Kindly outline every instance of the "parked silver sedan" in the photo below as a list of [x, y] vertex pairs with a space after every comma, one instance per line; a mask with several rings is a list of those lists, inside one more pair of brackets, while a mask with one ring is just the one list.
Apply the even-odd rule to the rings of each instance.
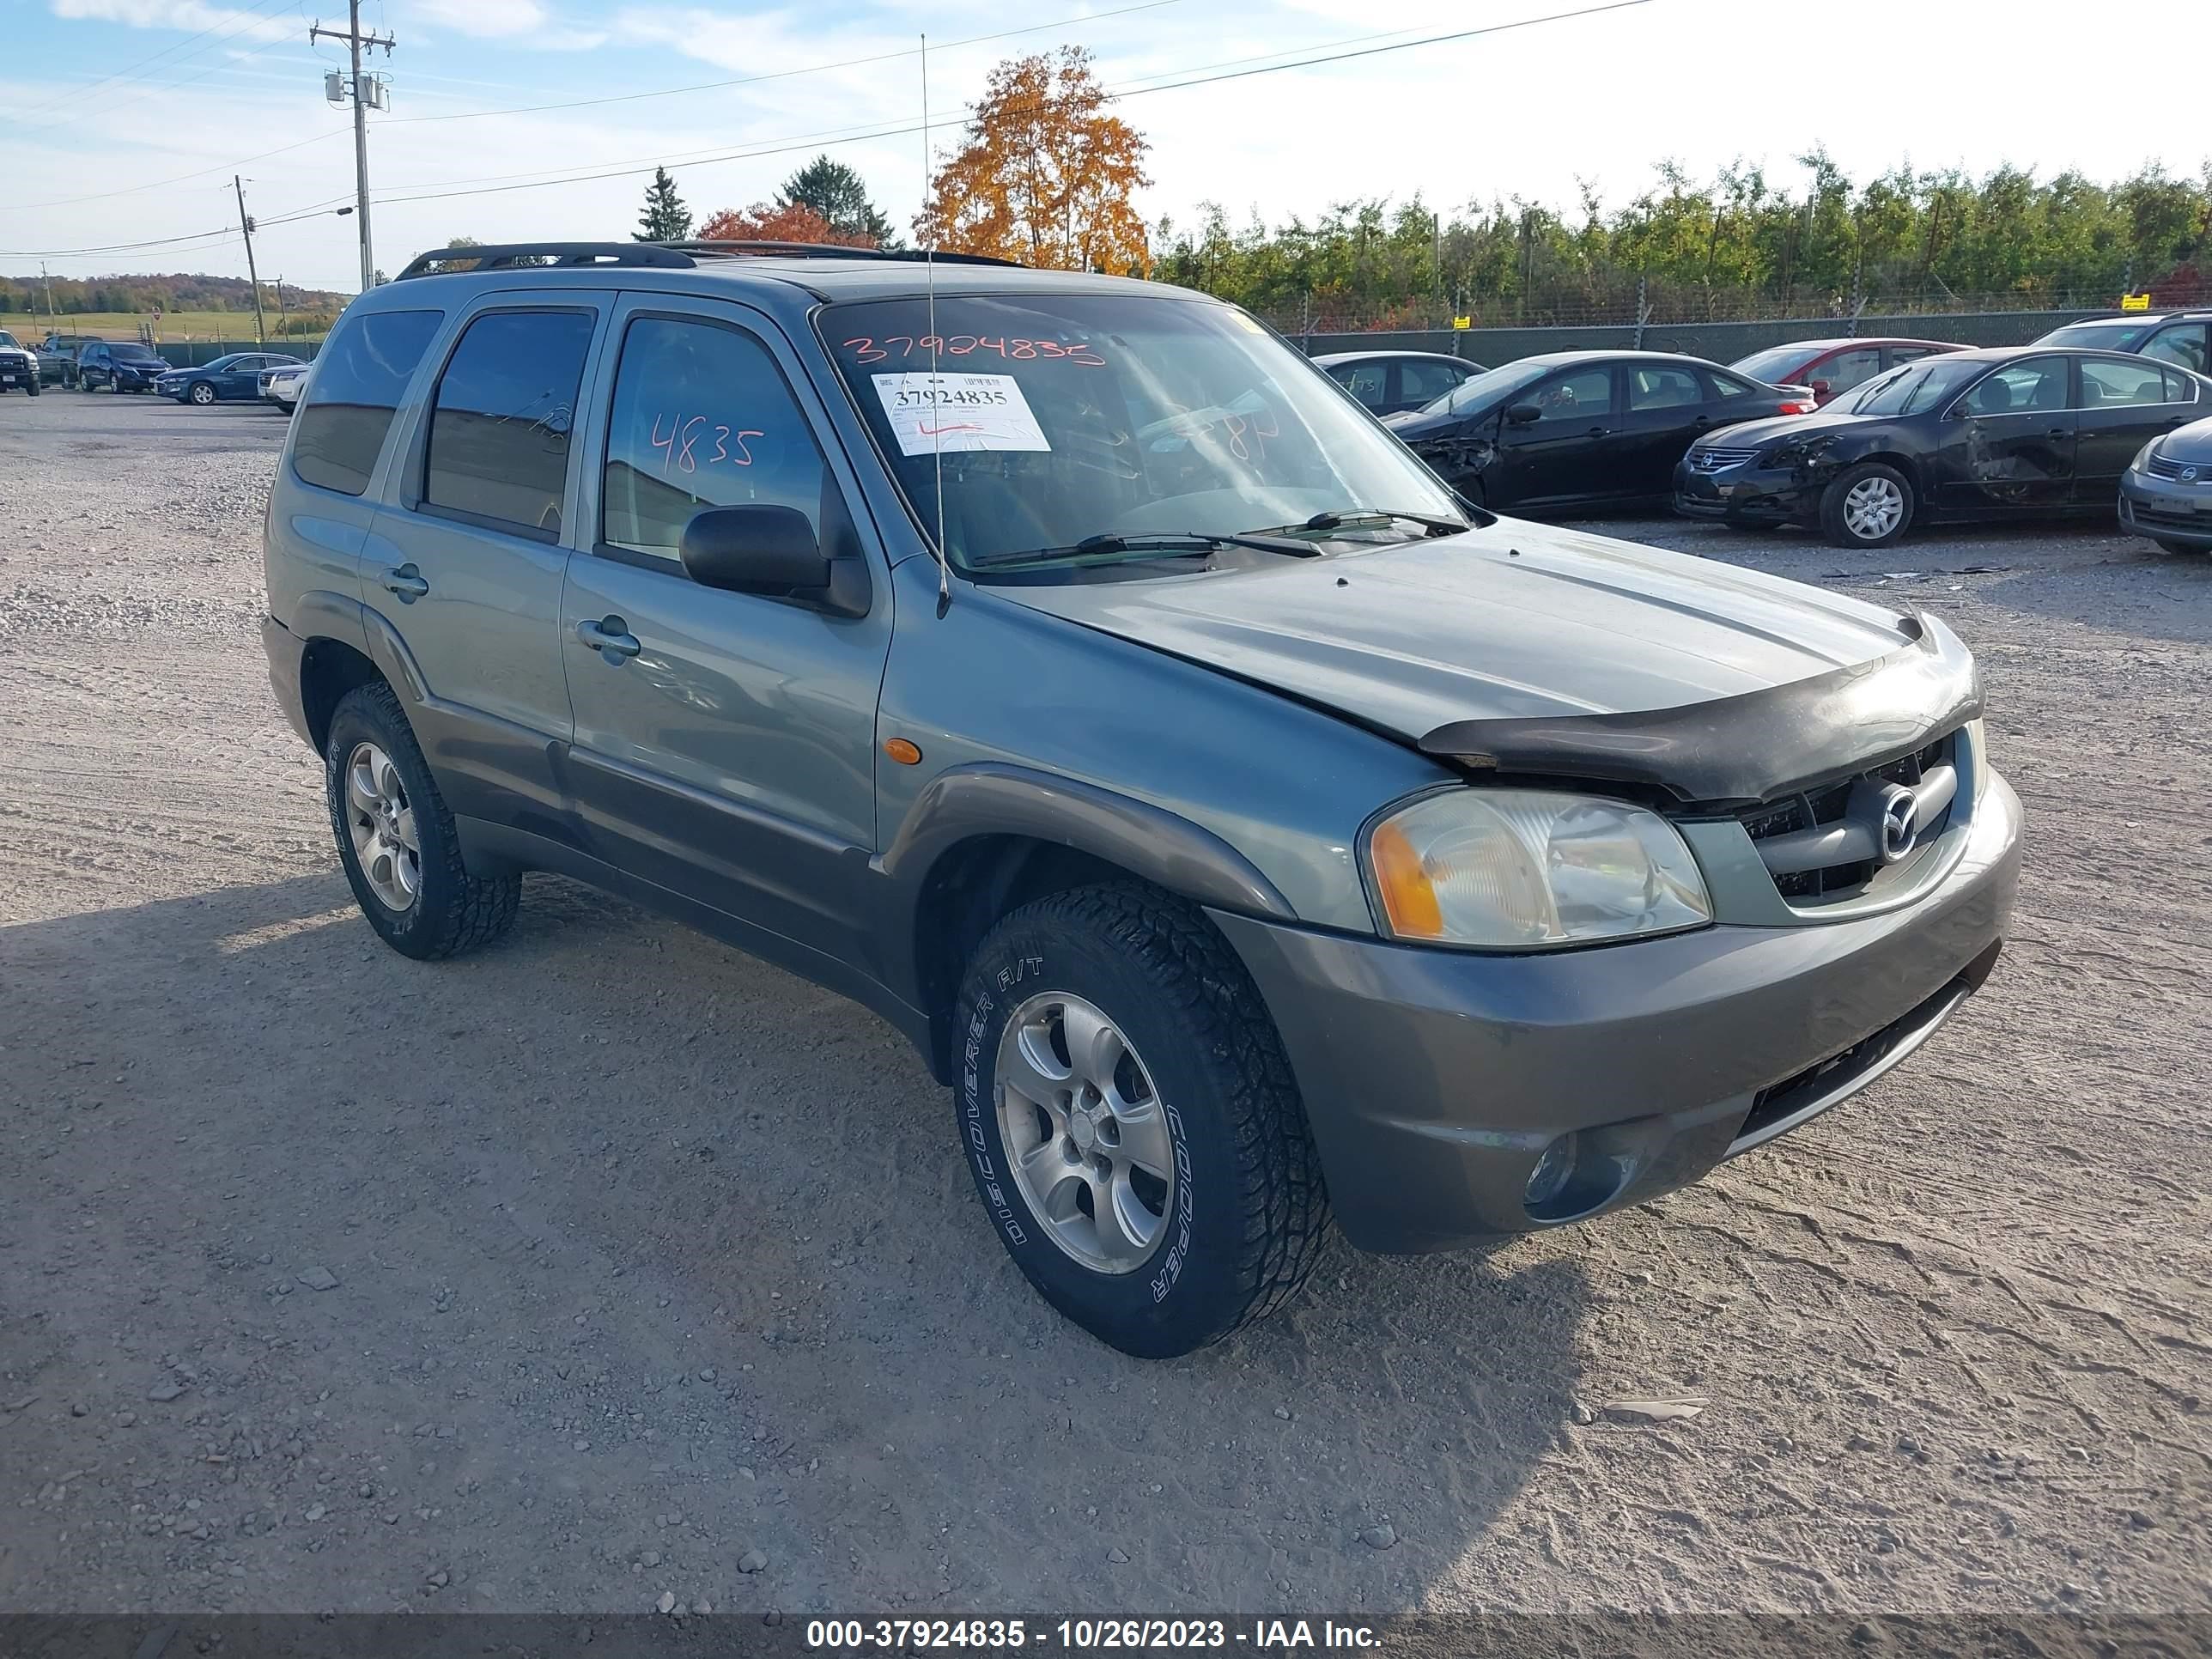
[[286, 364], [263, 371], [257, 380], [258, 393], [261, 400], [289, 415], [296, 410], [301, 394], [306, 385], [310, 366], [306, 364]]

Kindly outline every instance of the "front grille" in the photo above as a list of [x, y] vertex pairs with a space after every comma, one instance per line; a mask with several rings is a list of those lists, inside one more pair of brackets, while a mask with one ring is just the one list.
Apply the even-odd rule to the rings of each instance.
[[[1915, 788], [1934, 768], [1956, 763], [1956, 733], [1936, 740], [1914, 753], [1863, 774], [1745, 810], [1737, 815], [1755, 845], [1799, 831], [1838, 824], [1845, 818], [1855, 787], [1863, 779], [1876, 784], [1894, 783]], [[1780, 896], [1794, 902], [1808, 902], [1858, 896], [1885, 866], [1875, 859], [1860, 859], [1810, 869], [1769, 872]], [[1947, 827], [1954, 802], [1937, 822], [1923, 829], [1918, 843], [1924, 846]]]
[[2175, 529], [2198, 533], [2212, 533], [2212, 515], [2190, 511], [2182, 511], [2164, 507], [2138, 499], [2130, 501], [2132, 518], [2139, 525]]
[[1688, 459], [1692, 471], [1711, 473], [1750, 461], [1758, 453], [1754, 448], [1703, 447], [1691, 450]]
[[2185, 469], [2195, 475], [2188, 482], [2212, 484], [2212, 465], [2187, 463], [2154, 453], [2146, 459], [2146, 471], [2159, 477], [2179, 482], [2182, 481]]

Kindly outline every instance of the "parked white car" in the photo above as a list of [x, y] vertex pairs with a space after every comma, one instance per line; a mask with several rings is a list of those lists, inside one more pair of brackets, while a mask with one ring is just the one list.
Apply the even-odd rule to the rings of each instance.
[[296, 410], [301, 394], [306, 385], [310, 365], [289, 363], [263, 371], [258, 380], [258, 392], [262, 400], [289, 414]]

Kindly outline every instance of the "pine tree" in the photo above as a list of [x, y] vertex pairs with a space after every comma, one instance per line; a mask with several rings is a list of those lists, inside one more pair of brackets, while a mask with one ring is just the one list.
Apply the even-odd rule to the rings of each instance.
[[853, 168], [823, 154], [787, 178], [777, 194], [776, 205], [782, 208], [803, 208], [813, 211], [835, 231], [856, 240], [861, 239], [887, 249], [899, 245], [890, 222], [870, 200], [863, 180]]
[[646, 191], [646, 206], [633, 239], [641, 242], [673, 242], [689, 239], [692, 222], [690, 212], [677, 194], [673, 180], [665, 167], [656, 167], [653, 180]]

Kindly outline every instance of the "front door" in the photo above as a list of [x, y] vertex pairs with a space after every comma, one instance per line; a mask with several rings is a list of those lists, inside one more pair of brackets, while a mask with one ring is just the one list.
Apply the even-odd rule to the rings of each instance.
[[2079, 360], [2081, 386], [2075, 498], [2111, 507], [2117, 501], [2119, 481], [2134, 456], [2145, 444], [2185, 422], [2196, 411], [2181, 374], [2146, 356], [2116, 356]]
[[2073, 495], [2077, 425], [2069, 382], [2069, 359], [2054, 355], [2015, 361], [1981, 378], [1954, 403], [1944, 421], [1944, 453], [1935, 491], [1938, 507], [1976, 514], [2050, 507], [2069, 501]]
[[1504, 419], [1499, 430], [1499, 477], [1505, 488], [1489, 495], [1491, 506], [1620, 499], [1637, 493], [1622, 465], [1615, 435], [1618, 424], [1613, 367], [1600, 363], [1565, 370], [1542, 381], [1513, 401], [1534, 406], [1536, 419], [1521, 425]]
[[572, 730], [559, 637], [561, 589], [572, 539], [571, 431], [581, 383], [611, 296], [600, 291], [487, 293], [434, 347], [441, 362], [428, 406], [408, 436], [362, 555], [362, 599], [398, 632], [422, 672], [432, 700], [416, 713], [417, 732], [455, 811], [573, 842], [575, 837], [555, 771], [554, 752]]
[[1626, 408], [1620, 422], [1622, 436], [1618, 474], [1631, 495], [1662, 495], [1671, 492], [1673, 471], [1693, 441], [1713, 424], [1715, 416], [1705, 386], [1695, 370], [1685, 365], [1632, 361], [1626, 365]]
[[[692, 301], [678, 315], [638, 295], [618, 313], [610, 393], [592, 424], [586, 547], [570, 562], [560, 635], [575, 726], [569, 773], [592, 852], [648, 881], [846, 963], [868, 959], [867, 859], [875, 844], [875, 720], [891, 623], [887, 570], [847, 505], [860, 496], [849, 473], [817, 441], [827, 417], [775, 325], [742, 307]], [[869, 615], [837, 617], [798, 602], [703, 587], [690, 580], [678, 554], [684, 525], [696, 509], [752, 503], [785, 505], [805, 514], [826, 550], [865, 553], [875, 579]]]

